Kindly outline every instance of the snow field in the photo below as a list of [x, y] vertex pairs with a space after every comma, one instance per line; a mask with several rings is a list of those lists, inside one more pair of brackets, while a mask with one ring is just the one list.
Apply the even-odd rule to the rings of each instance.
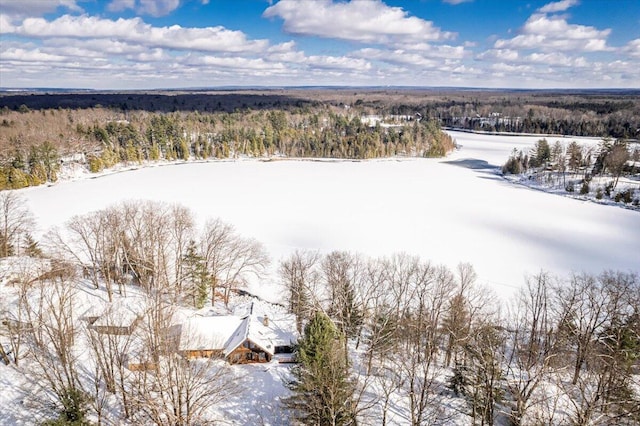
[[[38, 221], [40, 236], [52, 226], [62, 226], [71, 216], [103, 208], [123, 200], [150, 199], [182, 204], [194, 211], [199, 222], [216, 217], [234, 225], [242, 235], [254, 238], [265, 244], [274, 264], [298, 248], [325, 252], [347, 250], [374, 257], [406, 252], [453, 268], [460, 262], [471, 262], [478, 273], [479, 282], [506, 297], [522, 285], [525, 276], [544, 270], [560, 275], [583, 271], [597, 273], [605, 269], [638, 270], [640, 263], [640, 214], [625, 209], [574, 200], [511, 184], [495, 173], [514, 148], [525, 149], [532, 146], [540, 136], [504, 136], [449, 132], [462, 147], [443, 159], [388, 159], [364, 161], [272, 161], [244, 160], [148, 166], [135, 170], [22, 190]], [[271, 300], [278, 300], [277, 278], [274, 274], [265, 281], [253, 284], [253, 290]], [[580, 143], [597, 144], [597, 139], [575, 138]], [[559, 138], [549, 137], [550, 145]], [[573, 138], [562, 138], [568, 144]]]

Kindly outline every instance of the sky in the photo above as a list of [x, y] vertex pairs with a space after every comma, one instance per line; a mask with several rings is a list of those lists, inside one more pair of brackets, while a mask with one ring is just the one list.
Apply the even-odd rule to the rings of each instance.
[[398, 86], [511, 88], [640, 88], [640, 0], [351, 0], [0, 0], [0, 88], [160, 89], [165, 88], [212, 88], [230, 86]]

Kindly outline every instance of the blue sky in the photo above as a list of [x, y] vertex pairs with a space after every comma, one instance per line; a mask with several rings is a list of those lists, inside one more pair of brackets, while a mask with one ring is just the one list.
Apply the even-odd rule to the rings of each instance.
[[52, 87], [106, 89], [136, 89], [241, 86], [303, 86], [314, 85], [385, 86], [447, 86], [509, 88], [640, 88], [640, 0], [560, 0], [556, 1], [480, 0], [273, 0], [0, 0], [0, 87]]

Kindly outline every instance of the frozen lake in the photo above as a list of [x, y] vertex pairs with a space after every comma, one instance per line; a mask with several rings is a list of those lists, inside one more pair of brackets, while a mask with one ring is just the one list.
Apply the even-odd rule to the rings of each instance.
[[[459, 261], [471, 262], [477, 271], [480, 283], [493, 287], [499, 294], [507, 294], [522, 285], [525, 275], [545, 270], [562, 275], [575, 271], [601, 272], [604, 268], [640, 271], [640, 213], [620, 208], [579, 201], [510, 184], [495, 173], [495, 168], [505, 162], [512, 149], [532, 146], [539, 137], [494, 136], [449, 132], [463, 147], [444, 159], [396, 159], [361, 161], [268, 161], [246, 160], [152, 166], [90, 179], [62, 182], [53, 186], [21, 190], [37, 218], [41, 233], [53, 225], [60, 225], [73, 215], [102, 208], [121, 200], [149, 199], [180, 203], [192, 209], [200, 221], [216, 216], [234, 225], [242, 235], [253, 237], [265, 244], [274, 262], [296, 249], [347, 250], [373, 256], [405, 252], [454, 267]], [[558, 138], [547, 138], [552, 143]]]

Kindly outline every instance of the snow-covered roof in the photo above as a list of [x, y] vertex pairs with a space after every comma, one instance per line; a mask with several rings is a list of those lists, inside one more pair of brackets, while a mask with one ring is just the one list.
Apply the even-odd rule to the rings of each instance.
[[50, 261], [47, 259], [34, 258], [25, 256], [12, 256], [0, 259], [0, 286], [9, 284], [13, 281], [29, 281], [34, 279], [48, 271], [51, 267]]
[[[224, 351], [224, 356], [227, 356], [242, 344], [249, 338], [249, 334], [251, 326], [251, 317], [247, 317], [243, 318], [241, 323], [230, 338], [225, 346]], [[268, 350], [257, 342], [253, 341], [260, 346], [266, 351]]]
[[195, 315], [186, 320], [186, 322], [182, 324], [179, 350], [224, 350], [229, 339], [238, 328], [242, 321], [241, 317], [230, 315], [202, 316]]
[[277, 312], [265, 313], [259, 313], [256, 304], [252, 307], [243, 307], [236, 310], [234, 315], [225, 315], [205, 316], [195, 315], [188, 319], [182, 326], [181, 338], [179, 346], [180, 350], [220, 350], [227, 356], [241, 345], [248, 339], [272, 356], [276, 346], [287, 346], [293, 344], [298, 338], [295, 315]]
[[100, 327], [129, 327], [141, 316], [144, 311], [144, 302], [138, 298], [130, 298], [115, 299], [112, 303], [108, 304], [92, 325]]

